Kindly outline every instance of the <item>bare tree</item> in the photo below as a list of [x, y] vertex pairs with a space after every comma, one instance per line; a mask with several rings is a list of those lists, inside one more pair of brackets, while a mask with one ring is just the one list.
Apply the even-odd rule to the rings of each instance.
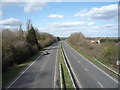
[[20, 24], [19, 31], [19, 38], [22, 39], [23, 39], [24, 35], [24, 33], [22, 29], [22, 24]]
[[30, 19], [29, 19], [26, 24], [26, 29], [29, 30], [30, 30], [32, 24]]

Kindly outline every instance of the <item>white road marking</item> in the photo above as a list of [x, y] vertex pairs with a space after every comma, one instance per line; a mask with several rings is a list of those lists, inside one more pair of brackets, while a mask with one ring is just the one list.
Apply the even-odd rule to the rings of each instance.
[[[44, 51], [43, 53], [41, 53], [39, 57], [32, 62], [21, 74], [10, 84], [7, 88], [10, 88], [21, 76], [33, 65], [38, 59], [39, 58], [43, 55]], [[52, 46], [52, 45], [48, 48], [49, 50]]]
[[62, 77], [61, 68], [61, 64], [59, 62], [59, 66], [60, 76], [60, 88], [63, 88]]
[[55, 66], [54, 79], [54, 89], [56, 85], [56, 72], [57, 64], [58, 54], [58, 50], [57, 48], [56, 55], [56, 59]]
[[38, 74], [35, 79], [35, 81], [38, 77]]
[[41, 71], [43, 71], [43, 70], [45, 66], [46, 65], [42, 65], [41, 67]]
[[103, 87], [99, 81], [98, 84], [102, 87], [103, 89]]
[[89, 69], [85, 68], [86, 71], [89, 71], [87, 70]]
[[80, 61], [79, 62], [80, 64]]
[[[118, 83], [118, 81], [108, 74], [97, 66], [91, 62], [86, 58], [80, 54], [73, 48], [66, 43], [67, 45], [68, 46], [80, 56], [82, 57], [91, 64], [95, 67], [106, 75], [117, 83]], [[68, 41], [68, 43], [69, 43], [69, 42]]]
[[[83, 88], [82, 87], [77, 77], [77, 76], [74, 71], [72, 67], [70, 62], [69, 61], [68, 56], [67, 58], [66, 51], [65, 54], [65, 55], [67, 59], [72, 71], [76, 79], [78, 84], [79, 84], [79, 88]], [[65, 50], [64, 49], [63, 47], [64, 52]]]

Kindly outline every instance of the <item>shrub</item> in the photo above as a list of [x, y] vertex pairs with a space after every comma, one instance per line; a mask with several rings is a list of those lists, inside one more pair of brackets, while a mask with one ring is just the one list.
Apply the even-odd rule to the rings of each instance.
[[111, 61], [112, 60], [117, 60], [117, 56], [116, 58], [117, 52], [117, 46], [116, 46], [113, 44], [112, 44], [107, 47], [106, 48], [103, 53], [103, 54], [106, 59]]
[[34, 54], [32, 47], [33, 46], [25, 42], [21, 41], [20, 41], [18, 42], [17, 42], [15, 46], [16, 50], [16, 54], [15, 59], [16, 57], [15, 62], [16, 63], [18, 64], [21, 63], [25, 60], [27, 59]]

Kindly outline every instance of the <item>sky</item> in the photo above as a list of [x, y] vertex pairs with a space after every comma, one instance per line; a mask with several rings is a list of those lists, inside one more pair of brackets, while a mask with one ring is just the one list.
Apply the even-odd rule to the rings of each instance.
[[39, 32], [45, 32], [55, 35], [53, 36], [66, 37], [70, 36], [70, 34], [77, 32], [81, 32], [87, 37], [118, 37], [118, 2], [63, 2], [59, 0], [55, 0], [54, 2], [39, 2], [35, 0], [36, 1], [28, 2], [19, 2], [15, 0], [15, 2], [8, 2], [5, 0], [7, 2], [2, 2], [0, 3], [2, 6], [2, 10], [0, 10], [0, 16], [3, 18], [0, 18], [0, 27], [5, 28], [9, 28], [13, 30], [16, 30], [19, 26], [21, 24], [23, 25], [23, 29], [25, 29], [26, 23], [29, 18], [32, 22], [34, 27], [38, 28]]

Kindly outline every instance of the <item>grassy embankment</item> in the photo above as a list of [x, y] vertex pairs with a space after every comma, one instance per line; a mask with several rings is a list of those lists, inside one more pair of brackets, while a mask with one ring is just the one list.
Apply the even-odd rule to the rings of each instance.
[[69, 73], [65, 64], [64, 59], [62, 52], [61, 44], [59, 45], [58, 54], [58, 59], [60, 64], [61, 62], [62, 66], [63, 73], [62, 78], [63, 79], [62, 82], [63, 80], [62, 85], [64, 89], [73, 88], [73, 86]]

